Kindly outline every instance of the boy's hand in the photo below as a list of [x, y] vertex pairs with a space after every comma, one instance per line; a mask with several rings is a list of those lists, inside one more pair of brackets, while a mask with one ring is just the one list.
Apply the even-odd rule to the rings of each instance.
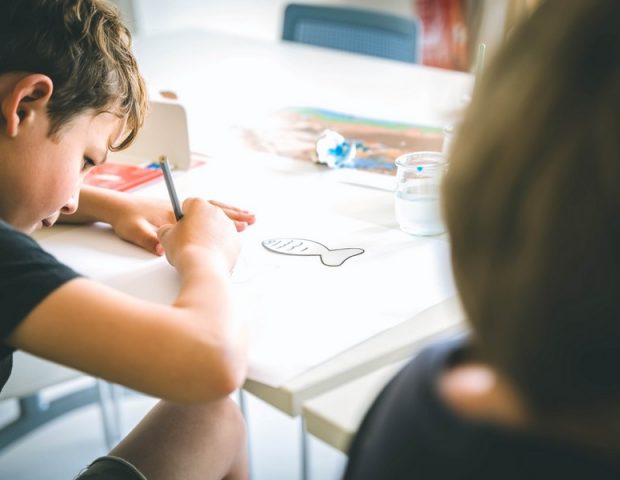
[[[144, 198], [131, 195], [127, 195], [125, 200], [119, 206], [116, 213], [110, 221], [112, 228], [119, 237], [127, 241], [135, 244], [157, 255], [164, 255], [164, 250], [157, 237], [157, 230], [164, 225], [175, 223], [174, 214], [168, 201]], [[242, 231], [250, 224], [255, 223], [255, 216], [246, 211], [215, 201], [208, 201], [213, 205], [220, 208], [228, 218], [232, 220], [238, 232]]]
[[[100, 221], [110, 224], [117, 235], [124, 240], [137, 245], [157, 255], [163, 255], [164, 251], [157, 237], [157, 230], [163, 225], [175, 223], [174, 215], [169, 201], [139, 197], [135, 195], [113, 191], [102, 188], [87, 186], [82, 186], [78, 211], [74, 214], [61, 216], [60, 221], [64, 223], [84, 223]], [[218, 207], [233, 221], [237, 231], [242, 231], [250, 224], [255, 222], [254, 215], [244, 210], [215, 201], [209, 201], [212, 205]]]
[[255, 223], [255, 216], [251, 213], [246, 210], [243, 210], [236, 207], [225, 204], [215, 200], [208, 200], [211, 204], [222, 209], [225, 214], [233, 221], [238, 232], [244, 231], [246, 227]]
[[131, 195], [126, 195], [122, 202], [116, 202], [116, 206], [109, 220], [114, 232], [122, 239], [139, 246], [150, 252], [160, 256], [164, 254], [164, 250], [157, 237], [157, 229], [163, 225], [174, 222], [175, 218], [169, 202], [162, 200], [143, 198]]
[[214, 206], [212, 202], [208, 202], [197, 198], [190, 198], [183, 202], [184, 215], [182, 220], [174, 224], [166, 224], [159, 229], [158, 236], [164, 248], [169, 262], [180, 270], [193, 267], [198, 258], [205, 258], [209, 256], [218, 257], [223, 260], [229, 271], [234, 267], [240, 250], [239, 238], [236, 234], [234, 224], [223, 208]]

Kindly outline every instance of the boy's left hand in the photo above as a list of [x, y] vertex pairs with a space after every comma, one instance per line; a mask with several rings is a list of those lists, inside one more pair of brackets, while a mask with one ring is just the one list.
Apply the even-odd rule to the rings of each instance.
[[139, 246], [150, 252], [160, 256], [164, 253], [163, 248], [157, 238], [156, 232], [159, 226], [176, 221], [169, 203], [162, 200], [143, 198], [126, 195], [122, 202], [115, 202], [115, 209], [109, 220], [110, 224], [117, 236], [124, 240]]
[[[117, 235], [122, 239], [139, 246], [157, 255], [163, 255], [164, 251], [157, 238], [157, 232], [161, 226], [176, 222], [170, 201], [141, 197], [133, 194], [123, 193], [99, 187], [84, 185], [80, 191], [78, 211], [70, 215], [61, 215], [59, 221], [63, 223], [87, 223], [99, 221], [110, 224]], [[254, 215], [246, 211], [211, 199], [210, 203], [220, 208], [234, 223], [239, 232], [255, 222]]]
[[[157, 230], [163, 225], [176, 222], [170, 203], [163, 200], [144, 198], [127, 194], [122, 203], [117, 203], [117, 207], [109, 222], [116, 234], [122, 239], [139, 246], [157, 255], [164, 255], [164, 250], [157, 238]], [[238, 232], [243, 231], [248, 225], [255, 223], [255, 216], [246, 211], [211, 199], [210, 203], [219, 208], [233, 221]]]
[[243, 231], [248, 225], [252, 225], [255, 221], [255, 215], [246, 210], [231, 206], [215, 200], [208, 200], [211, 204], [222, 209], [225, 214], [234, 222], [237, 230], [239, 232]]

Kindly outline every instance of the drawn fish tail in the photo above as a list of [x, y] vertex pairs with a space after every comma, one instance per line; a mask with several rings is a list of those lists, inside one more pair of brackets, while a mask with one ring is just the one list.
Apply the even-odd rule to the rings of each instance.
[[364, 253], [364, 250], [360, 248], [344, 248], [342, 249], [329, 250], [326, 252], [321, 253], [321, 260], [324, 265], [336, 267], [342, 265], [345, 261], [354, 256]]

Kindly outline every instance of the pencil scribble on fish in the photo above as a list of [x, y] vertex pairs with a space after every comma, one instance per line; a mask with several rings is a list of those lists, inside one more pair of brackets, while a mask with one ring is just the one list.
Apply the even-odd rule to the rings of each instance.
[[364, 253], [364, 249], [360, 248], [344, 248], [332, 250], [320, 243], [312, 240], [297, 238], [275, 238], [262, 241], [263, 247], [272, 252], [281, 254], [297, 256], [319, 256], [321, 261], [325, 266], [336, 267], [340, 266], [348, 259]]

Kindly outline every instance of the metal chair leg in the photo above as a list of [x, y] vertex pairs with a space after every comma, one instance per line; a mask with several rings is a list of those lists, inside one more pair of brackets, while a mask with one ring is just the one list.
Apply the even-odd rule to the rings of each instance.
[[87, 405], [97, 401], [97, 393], [94, 387], [90, 386], [86, 388], [66, 395], [50, 402], [44, 401], [42, 396], [38, 393], [23, 397], [18, 400], [19, 408], [19, 417], [7, 425], [0, 428], [0, 451], [15, 441], [52, 420], [73, 410]]
[[119, 394], [119, 387], [113, 384], [97, 379], [97, 389], [98, 393], [100, 410], [106, 445], [109, 451], [120, 441], [122, 432], [121, 431], [120, 405]]

